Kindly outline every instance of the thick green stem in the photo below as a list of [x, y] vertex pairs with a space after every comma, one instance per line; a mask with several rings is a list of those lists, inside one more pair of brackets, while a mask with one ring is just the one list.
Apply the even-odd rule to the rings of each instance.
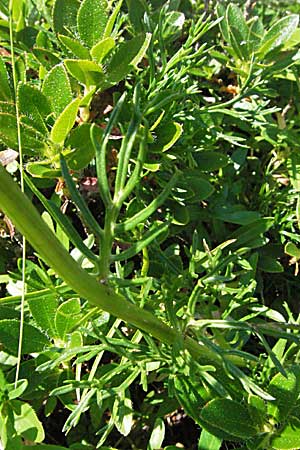
[[[182, 340], [182, 335], [165, 324], [148, 311], [141, 309], [116, 293], [106, 285], [100, 283], [81, 268], [65, 249], [50, 229], [42, 219], [37, 211], [26, 196], [3, 167], [0, 167], [0, 207], [11, 219], [20, 232], [24, 235], [46, 263], [77, 293], [94, 305], [150, 334], [159, 340], [170, 345]], [[185, 338], [184, 342], [186, 347], [194, 357], [205, 363], [209, 361], [218, 364], [222, 363], [220, 357], [209, 349], [190, 338]], [[240, 365], [245, 365], [245, 361], [238, 357], [230, 357], [231, 360]]]

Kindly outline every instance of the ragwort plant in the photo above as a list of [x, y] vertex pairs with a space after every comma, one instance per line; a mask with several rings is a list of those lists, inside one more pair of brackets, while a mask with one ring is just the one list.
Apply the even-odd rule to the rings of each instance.
[[[193, 2], [109, 2], [105, 0], [55, 1], [48, 4], [23, 1], [1, 2], [1, 35], [6, 51], [0, 61], [0, 136], [6, 168], [0, 167], [0, 205], [5, 219], [3, 227], [11, 237], [17, 228], [31, 246], [12, 271], [0, 276], [7, 290], [0, 303], [1, 387], [0, 439], [4, 449], [38, 448], [42, 449], [135, 448], [159, 449], [168, 445], [165, 420], [181, 407], [199, 425], [198, 449], [219, 449], [223, 444], [248, 449], [298, 449], [300, 421], [298, 350], [299, 316], [288, 295], [281, 305], [264, 298], [267, 275], [283, 274], [284, 268], [278, 258], [289, 255], [297, 269], [299, 208], [297, 119], [289, 121], [294, 96], [300, 96], [297, 83], [299, 31], [297, 14], [277, 19], [266, 28], [256, 15], [250, 17], [234, 4], [218, 7], [216, 20], [206, 18], [207, 12], [193, 20]], [[61, 408], [68, 411], [60, 441], [51, 434]], [[278, 81], [291, 82], [298, 93], [290, 92], [290, 109], [279, 103], [284, 96]], [[17, 155], [12, 150], [22, 155], [20, 169], [26, 194], [18, 187], [16, 165], [6, 163]], [[284, 278], [289, 288], [296, 283], [291, 272]], [[279, 203], [289, 203], [285, 216]]]

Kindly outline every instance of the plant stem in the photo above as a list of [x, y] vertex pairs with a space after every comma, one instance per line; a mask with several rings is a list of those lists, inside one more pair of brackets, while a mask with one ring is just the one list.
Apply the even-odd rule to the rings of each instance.
[[[186, 347], [194, 357], [205, 363], [210, 362], [218, 365], [222, 365], [222, 358], [210, 349], [188, 337], [183, 340], [181, 334], [164, 323], [151, 313], [131, 303], [116, 293], [109, 287], [98, 282], [80, 267], [58, 240], [55, 235], [44, 222], [35, 208], [4, 168], [0, 166], [0, 207], [11, 219], [19, 230], [28, 240], [42, 258], [74, 291], [94, 305], [150, 334], [162, 342], [172, 345], [182, 339]], [[245, 359], [230, 355], [230, 361], [242, 366], [246, 365]]]

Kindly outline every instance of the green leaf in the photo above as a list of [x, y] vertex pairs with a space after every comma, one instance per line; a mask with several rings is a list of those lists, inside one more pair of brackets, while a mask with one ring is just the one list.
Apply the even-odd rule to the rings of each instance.
[[104, 78], [104, 74], [103, 70], [100, 65], [96, 64], [97, 63], [93, 61], [83, 60], [78, 60], [66, 59], [64, 62], [67, 69], [71, 75], [81, 83], [87, 87], [96, 86], [100, 85]]
[[53, 12], [53, 26], [55, 33], [64, 34], [75, 34], [77, 26], [77, 13], [81, 3], [77, 0], [56, 0], [54, 5]]
[[5, 64], [1, 56], [0, 57], [0, 100], [3, 101], [9, 101], [13, 100], [13, 98], [10, 86], [8, 73], [7, 72]]
[[24, 380], [18, 380], [17, 384], [14, 383], [6, 385], [6, 388], [8, 392], [8, 397], [10, 401], [19, 397], [24, 393], [28, 386], [28, 380], [26, 379], [22, 379]]
[[59, 336], [64, 341], [67, 335], [71, 331], [73, 327], [75, 327], [80, 318], [81, 307], [80, 304], [80, 299], [74, 298], [66, 301], [59, 306], [56, 313], [55, 318], [55, 324], [57, 332]]
[[[95, 156], [95, 151], [90, 136], [91, 124], [85, 123], [79, 126], [72, 130], [65, 144], [66, 147], [70, 147], [73, 151], [65, 155], [69, 168], [73, 170], [79, 170], [85, 168], [91, 161]], [[99, 127], [95, 127], [94, 131], [96, 136], [99, 141], [104, 131]]]
[[264, 36], [261, 42], [261, 46], [258, 50], [259, 56], [264, 56], [272, 50], [285, 44], [285, 43], [292, 35], [295, 31], [298, 25], [299, 21], [299, 15], [289, 15], [291, 16], [284, 17], [274, 24]]
[[152, 242], [162, 234], [167, 231], [168, 227], [168, 223], [161, 223], [159, 224], [155, 223], [151, 228], [151, 229], [147, 231], [139, 241], [134, 243], [129, 249], [125, 250], [119, 254], [112, 255], [112, 261], [122, 261], [130, 259], [141, 251]]
[[107, 38], [111, 36], [113, 29], [114, 25], [120, 10], [123, 2], [123, 0], [119, 0], [117, 4], [113, 4], [113, 10], [110, 15], [109, 17], [104, 31], [103, 38]]
[[[18, 150], [17, 120], [15, 114], [4, 113], [0, 113], [0, 141], [8, 147], [13, 149]], [[29, 126], [21, 122], [21, 135], [22, 147], [25, 152], [29, 154], [33, 154], [34, 150], [38, 150], [42, 151], [45, 147], [44, 139], [43, 135], [36, 130]]]
[[232, 46], [239, 58], [247, 60], [249, 58], [247, 45], [248, 43], [248, 37], [249, 31], [241, 9], [236, 5], [231, 2], [228, 6], [226, 13], [226, 19], [228, 24], [229, 34], [230, 41]]
[[107, 55], [115, 46], [115, 41], [113, 38], [109, 37], [102, 40], [92, 47], [91, 52], [91, 54], [94, 60], [95, 60], [99, 65], [102, 61]]
[[[77, 249], [90, 260], [95, 262], [97, 259], [96, 255], [85, 245], [77, 231], [74, 227], [72, 223], [67, 216], [62, 213], [60, 209], [55, 203], [50, 200], [47, 200], [44, 196], [31, 180], [25, 173], [24, 175], [25, 181], [32, 191], [43, 205], [46, 210], [48, 211], [52, 218], [56, 221], [59, 226], [67, 235], [70, 240]], [[61, 173], [58, 174], [61, 176]]]
[[165, 425], [163, 419], [162, 419], [158, 417], [155, 421], [154, 425], [149, 441], [149, 445], [150, 449], [148, 450], [152, 450], [161, 449], [162, 445], [165, 435]]
[[52, 164], [48, 159], [47, 161], [35, 162], [31, 162], [27, 163], [26, 167], [26, 171], [31, 175], [34, 177], [39, 178], [58, 178], [61, 174], [61, 170], [59, 169], [54, 169]]
[[13, 409], [14, 417], [14, 425], [17, 432], [19, 434], [26, 440], [38, 443], [43, 442], [45, 435], [42, 424], [39, 420], [33, 408], [27, 403], [22, 402], [18, 400], [13, 400], [11, 403]]
[[196, 423], [199, 424], [199, 414], [200, 408], [204, 405], [204, 401], [199, 393], [197, 388], [188, 378], [181, 374], [175, 377], [174, 384], [176, 397], [180, 405], [182, 405], [186, 413], [195, 420]]
[[144, 56], [150, 43], [151, 38], [151, 34], [147, 33], [148, 34], [140, 34], [136, 36], [132, 39], [123, 43], [118, 46], [115, 53], [111, 60], [107, 66], [106, 75], [106, 80], [107, 86], [111, 86], [123, 80], [132, 69], [135, 66], [139, 63]]
[[[41, 444], [37, 446], [35, 445], [28, 445], [27, 443], [26, 448], [26, 450], [68, 450], [68, 448], [57, 445], [53, 445]], [[86, 450], [89, 450], [89, 448], [86, 448]], [[84, 449], [85, 448], [81, 449], [84, 450]], [[101, 449], [103, 450], [103, 448]]]
[[164, 152], [170, 149], [178, 140], [182, 134], [183, 130], [181, 124], [174, 122], [170, 122], [164, 124], [156, 129], [156, 142], [150, 146], [150, 150], [156, 152]]
[[[7, 319], [5, 320], [0, 320], [0, 341], [5, 348], [9, 354], [17, 355], [18, 351], [19, 333], [20, 324], [18, 320], [10, 319], [12, 320]], [[24, 323], [24, 330], [23, 339], [22, 354], [26, 354], [43, 351], [45, 347], [49, 345], [49, 342], [46, 336], [38, 329], [28, 323]]]
[[107, 22], [108, 18], [107, 13], [107, 0], [83, 0], [79, 10], [77, 19], [78, 29], [79, 34], [82, 40], [88, 47], [92, 47], [100, 41], [103, 36]]
[[271, 442], [272, 448], [280, 450], [294, 450], [300, 448], [300, 420], [293, 420], [294, 423], [286, 425], [279, 435], [272, 439]]
[[68, 50], [72, 52], [74, 56], [78, 57], [80, 59], [85, 59], [89, 60], [90, 58], [90, 53], [88, 49], [77, 40], [64, 35], [59, 34], [58, 37], [59, 39]]
[[258, 268], [263, 271], [269, 273], [282, 273], [284, 270], [283, 266], [274, 258], [270, 256], [264, 255], [260, 255], [259, 257], [258, 264]]
[[36, 58], [44, 68], [48, 71], [50, 71], [53, 67], [54, 66], [60, 63], [60, 58], [51, 51], [47, 49], [35, 47], [32, 50], [32, 52]]
[[189, 202], [199, 202], [209, 197], [214, 191], [214, 189], [211, 183], [201, 176], [198, 170], [186, 170], [182, 175], [177, 185], [177, 189], [174, 188], [173, 193], [173, 197], [178, 201], [183, 203], [188, 201]]
[[202, 171], [213, 171], [227, 166], [229, 162], [227, 155], [225, 155], [219, 152], [201, 151], [194, 154], [193, 156], [198, 165], [198, 169]]
[[300, 250], [294, 243], [290, 242], [289, 242], [285, 245], [284, 252], [287, 254], [292, 257], [296, 258], [296, 260], [300, 259]]
[[200, 439], [198, 443], [198, 450], [219, 450], [221, 447], [222, 443], [222, 439], [219, 438], [213, 435], [207, 431], [203, 429], [201, 432]]
[[56, 297], [52, 296], [47, 296], [45, 297], [36, 298], [32, 299], [28, 299], [28, 303], [30, 311], [36, 323], [47, 335], [51, 337], [55, 337], [57, 333], [56, 334], [56, 329], [54, 323], [55, 316], [58, 305], [58, 301]]
[[270, 229], [273, 225], [274, 219], [270, 218], [264, 218], [256, 221], [250, 224], [241, 227], [229, 236], [229, 239], [238, 239], [235, 243], [232, 244], [233, 247], [250, 246], [264, 233]]
[[72, 100], [72, 93], [69, 78], [67, 73], [63, 65], [59, 64], [53, 68], [46, 76], [43, 84], [42, 91], [44, 95], [48, 98], [52, 107], [55, 117], [58, 117], [61, 113], [67, 106]]
[[202, 427], [212, 434], [222, 439], [242, 440], [251, 438], [258, 433], [247, 408], [235, 401], [227, 399], [215, 399], [205, 405], [200, 414], [200, 420]]
[[213, 209], [212, 214], [214, 219], [217, 219], [225, 222], [232, 223], [240, 225], [247, 225], [252, 223], [260, 219], [260, 214], [255, 211], [248, 211], [242, 210], [240, 205], [234, 205], [232, 206], [219, 206]]
[[123, 436], [127, 436], [130, 432], [132, 428], [134, 423], [133, 418], [133, 411], [132, 404], [128, 390], [119, 394], [116, 398], [113, 407], [112, 414], [112, 418], [117, 429]]
[[21, 114], [25, 116], [21, 119], [24, 123], [26, 117], [26, 123], [37, 129], [39, 131], [44, 134], [48, 132], [45, 122], [46, 119], [51, 112], [51, 108], [48, 100], [44, 94], [36, 88], [27, 84], [20, 84], [18, 88], [18, 97], [19, 110]]
[[66, 163], [64, 158], [61, 153], [60, 161], [62, 172], [64, 178], [70, 193], [71, 198], [77, 206], [81, 213], [83, 219], [90, 228], [90, 229], [97, 237], [101, 236], [102, 238], [103, 231], [97, 221], [92, 214], [84, 199], [79, 192], [70, 174]]
[[288, 376], [286, 377], [279, 373], [273, 377], [271, 381], [269, 386], [269, 390], [270, 394], [276, 398], [275, 404], [277, 405], [279, 411], [279, 415], [278, 420], [281, 422], [287, 419], [289, 415], [293, 410], [300, 392], [300, 372], [299, 367], [295, 366], [288, 370]]
[[51, 131], [50, 136], [51, 140], [56, 144], [63, 145], [64, 142], [71, 129], [73, 128], [77, 116], [78, 110], [81, 100], [79, 97], [70, 103], [64, 110], [56, 120]]

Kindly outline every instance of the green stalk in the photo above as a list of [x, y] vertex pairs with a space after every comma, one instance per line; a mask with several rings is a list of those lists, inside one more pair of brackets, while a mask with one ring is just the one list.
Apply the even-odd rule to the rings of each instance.
[[[15, 105], [17, 125], [17, 133], [19, 157], [19, 162], [20, 182], [21, 190], [24, 194], [23, 160], [23, 153], [21, 137], [20, 114], [18, 101], [17, 82], [17, 77], [15, 63], [15, 58], [13, 36], [13, 1], [11, 0], [9, 3], [9, 28], [10, 44], [11, 58], [13, 81], [13, 85], [15, 97]], [[21, 361], [21, 357], [23, 341], [24, 317], [25, 294], [26, 284], [26, 238], [27, 237], [23, 236], [22, 241], [22, 292], [21, 296], [20, 319], [19, 337], [18, 348], [16, 371], [15, 378], [15, 386], [16, 388], [19, 376]]]
[[[148, 333], [162, 342], [171, 345], [181, 341], [193, 356], [203, 362], [212, 362], [218, 365], [223, 364], [220, 356], [210, 349], [188, 337], [184, 338], [179, 332], [169, 327], [149, 312], [141, 309], [116, 293], [108, 286], [100, 283], [81, 268], [65, 249], [40, 216], [35, 208], [4, 168], [0, 166], [0, 207], [11, 219], [19, 230], [27, 239], [42, 258], [65, 282], [69, 286], [82, 297], [87, 299], [91, 303], [124, 321], [131, 324]], [[231, 356], [230, 360], [242, 366], [247, 365], [241, 357]]]

